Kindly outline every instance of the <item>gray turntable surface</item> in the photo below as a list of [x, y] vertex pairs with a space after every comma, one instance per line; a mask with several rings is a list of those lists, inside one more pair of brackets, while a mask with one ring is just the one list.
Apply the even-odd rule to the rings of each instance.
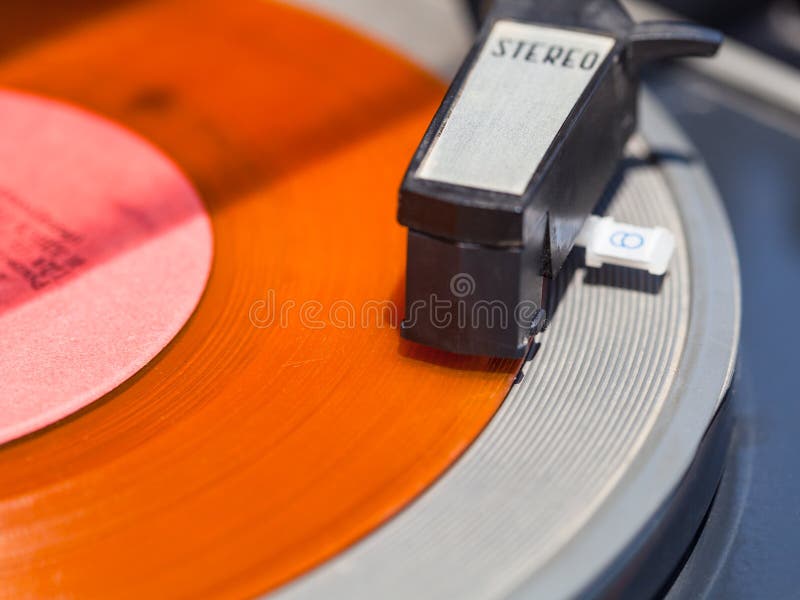
[[[654, 73], [651, 81], [658, 94], [701, 152], [720, 190], [734, 230], [740, 258], [743, 284], [743, 312], [740, 356], [732, 403], [736, 414], [736, 438], [717, 497], [698, 542], [669, 595], [673, 599], [708, 597], [724, 599], [795, 598], [800, 594], [800, 479], [797, 475], [800, 439], [797, 433], [800, 416], [797, 387], [800, 329], [797, 300], [800, 293], [800, 114], [777, 110], [772, 103], [759, 100], [759, 85], [774, 86], [757, 70], [747, 71], [754, 89], [735, 92], [717, 82], [683, 68]], [[794, 85], [800, 84], [800, 73], [796, 72]]]

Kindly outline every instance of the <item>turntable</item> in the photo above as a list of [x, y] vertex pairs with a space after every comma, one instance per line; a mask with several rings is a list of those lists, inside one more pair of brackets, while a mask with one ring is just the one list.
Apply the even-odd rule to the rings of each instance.
[[739, 266], [730, 225], [702, 157], [649, 90], [639, 98], [639, 123], [594, 212], [636, 227], [669, 231], [675, 247], [665, 276], [617, 264], [596, 264], [582, 247], [568, 252], [541, 299], [548, 315], [520, 353], [470, 352], [400, 336], [406, 293], [406, 229], [396, 222], [397, 189], [456, 69], [472, 43], [467, 15], [446, 2], [134, 0], [115, 3], [48, 4], [49, 19], [38, 21], [25, 3], [11, 3], [4, 12], [0, 104], [0, 257], [0, 374], [0, 597], [208, 597], [347, 598], [652, 597], [666, 593], [697, 538], [719, 486], [734, 430], [728, 396], [738, 349], [740, 314]]

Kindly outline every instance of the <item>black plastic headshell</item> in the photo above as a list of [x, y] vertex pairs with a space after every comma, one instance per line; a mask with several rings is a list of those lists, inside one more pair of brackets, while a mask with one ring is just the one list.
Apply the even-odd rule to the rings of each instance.
[[543, 282], [558, 273], [578, 235], [616, 170], [626, 143], [635, 128], [640, 67], [656, 59], [689, 55], [714, 55], [722, 40], [719, 33], [699, 26], [676, 23], [634, 23], [616, 0], [497, 0], [414, 156], [401, 186], [398, 219], [408, 229], [406, 313], [401, 335], [409, 339], [457, 353], [509, 357], [522, 357], [543, 319]]

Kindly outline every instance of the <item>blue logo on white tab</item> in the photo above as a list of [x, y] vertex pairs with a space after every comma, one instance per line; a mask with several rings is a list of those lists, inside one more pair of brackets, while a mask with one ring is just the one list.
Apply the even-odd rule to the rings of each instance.
[[610, 238], [610, 242], [613, 246], [629, 250], [635, 250], [640, 248], [644, 245], [645, 239], [643, 235], [635, 232], [624, 231], [620, 230], [612, 234]]

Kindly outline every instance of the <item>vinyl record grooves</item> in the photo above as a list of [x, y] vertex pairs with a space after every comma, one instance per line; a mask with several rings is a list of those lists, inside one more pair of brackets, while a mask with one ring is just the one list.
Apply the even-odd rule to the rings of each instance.
[[[444, 90], [440, 84], [401, 58], [318, 17], [276, 3], [171, 0], [158, 2], [84, 3], [81, 19], [60, 18], [61, 4], [52, 3], [42, 31], [24, 32], [25, 3], [3, 6], [1, 85], [63, 101], [120, 123], [163, 150], [188, 176], [209, 210], [214, 234], [214, 260], [208, 286], [194, 316], [168, 347], [135, 377], [79, 414], [0, 448], [0, 595], [4, 597], [75, 595], [128, 597], [221, 595], [239, 597], [268, 591], [331, 556], [390, 517], [440, 475], [480, 432], [505, 396], [520, 365], [515, 362], [452, 357], [401, 342], [384, 303], [402, 306], [404, 233], [394, 220], [396, 190], [402, 171]], [[365, 323], [336, 327], [328, 317], [335, 302], [347, 303]], [[301, 314], [302, 305], [311, 300], [324, 311]], [[292, 305], [287, 317], [268, 309]]]

